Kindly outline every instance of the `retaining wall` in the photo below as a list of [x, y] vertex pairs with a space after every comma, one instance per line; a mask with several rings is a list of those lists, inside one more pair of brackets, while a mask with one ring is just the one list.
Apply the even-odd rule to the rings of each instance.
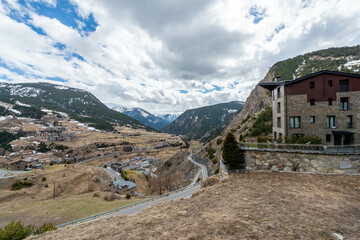
[[360, 155], [329, 154], [319, 153], [304, 153], [282, 152], [259, 150], [244, 150], [247, 169], [248, 172], [255, 171], [265, 170], [278, 171], [284, 171], [289, 172], [293, 171], [300, 172], [329, 173], [360, 174]]

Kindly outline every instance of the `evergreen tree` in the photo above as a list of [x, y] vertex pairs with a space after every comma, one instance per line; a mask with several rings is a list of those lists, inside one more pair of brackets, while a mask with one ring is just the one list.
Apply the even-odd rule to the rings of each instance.
[[222, 157], [224, 162], [229, 168], [230, 169], [240, 169], [244, 168], [245, 161], [243, 152], [239, 147], [234, 135], [232, 132], [229, 132], [226, 137], [223, 144], [223, 150]]

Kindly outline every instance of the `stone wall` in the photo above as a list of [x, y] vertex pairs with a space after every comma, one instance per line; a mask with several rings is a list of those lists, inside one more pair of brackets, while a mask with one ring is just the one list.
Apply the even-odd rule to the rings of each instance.
[[262, 170], [273, 171], [285, 171], [289, 172], [292, 171], [301, 172], [324, 173], [335, 173], [356, 174], [360, 174], [360, 155], [349, 155], [314, 153], [309, 154], [305, 153], [278, 152], [254, 150], [244, 150], [247, 167], [247, 171], [258, 171]]

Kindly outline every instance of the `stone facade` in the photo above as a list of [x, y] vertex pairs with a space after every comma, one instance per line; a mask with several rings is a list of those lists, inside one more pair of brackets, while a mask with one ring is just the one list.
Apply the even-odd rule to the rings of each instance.
[[303, 153], [281, 152], [254, 150], [244, 150], [247, 169], [247, 171], [278, 171], [293, 172], [291, 171], [300, 172], [323, 173], [332, 173], [355, 174], [360, 174], [360, 155], [350, 155], [328, 154]]
[[[307, 95], [293, 95], [287, 96], [287, 122], [291, 116], [301, 116], [301, 121], [300, 128], [287, 128], [286, 135], [290, 136], [294, 134], [313, 135], [319, 136], [321, 139], [323, 144], [330, 145], [334, 145], [334, 131], [340, 131], [353, 133], [353, 137], [352, 144], [356, 143], [360, 143], [360, 131], [358, 131], [360, 119], [360, 92], [338, 92], [335, 99], [330, 107], [328, 101], [324, 102], [315, 102], [315, 106], [311, 106], [307, 100]], [[340, 110], [340, 98], [348, 96], [349, 102], [349, 110]], [[328, 128], [326, 118], [328, 116], [335, 116], [335, 128]], [[352, 116], [352, 128], [348, 128], [347, 120], [348, 116]], [[314, 123], [310, 123], [310, 117], [312, 116], [316, 118]], [[340, 135], [341, 139], [341, 143], [345, 141], [345, 137]], [[325, 140], [328, 133], [330, 136], [330, 141]]]
[[[360, 133], [359, 129], [360, 113], [360, 75], [340, 72], [336, 72], [324, 70], [301, 78], [288, 81], [279, 81], [268, 83], [260, 83], [259, 85], [267, 89], [272, 91], [273, 123], [273, 134], [274, 138], [279, 139], [279, 137], [296, 135], [297, 136], [316, 136], [320, 137], [323, 145], [353, 145], [360, 144]], [[336, 122], [330, 126], [326, 122]], [[291, 124], [296, 122], [295, 126]]]

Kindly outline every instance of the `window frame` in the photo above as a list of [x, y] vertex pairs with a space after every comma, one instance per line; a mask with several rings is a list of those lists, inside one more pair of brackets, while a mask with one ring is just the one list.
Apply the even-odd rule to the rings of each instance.
[[315, 83], [316, 82], [312, 81], [310, 82], [309, 83], [309, 88], [311, 89], [315, 89]]
[[316, 120], [315, 116], [310, 116], [310, 124], [314, 124]]
[[[349, 97], [341, 97], [340, 100], [340, 110], [344, 110], [345, 111], [349, 110]], [[344, 101], [345, 100], [347, 101]]]
[[310, 100], [309, 103], [310, 101], [310, 106], [315, 106], [315, 99], [310, 99]]
[[333, 86], [333, 81], [332, 80], [328, 80], [328, 88], [332, 88]]
[[327, 128], [334, 129], [336, 128], [336, 120], [335, 116], [331, 115], [332, 116], [326, 116], [326, 124]]
[[[301, 117], [299, 116], [290, 116], [289, 119], [290, 124], [289, 122], [290, 129], [291, 128], [295, 128], [293, 129], [300, 128], [301, 128]], [[297, 120], [299, 121], [296, 121]]]

